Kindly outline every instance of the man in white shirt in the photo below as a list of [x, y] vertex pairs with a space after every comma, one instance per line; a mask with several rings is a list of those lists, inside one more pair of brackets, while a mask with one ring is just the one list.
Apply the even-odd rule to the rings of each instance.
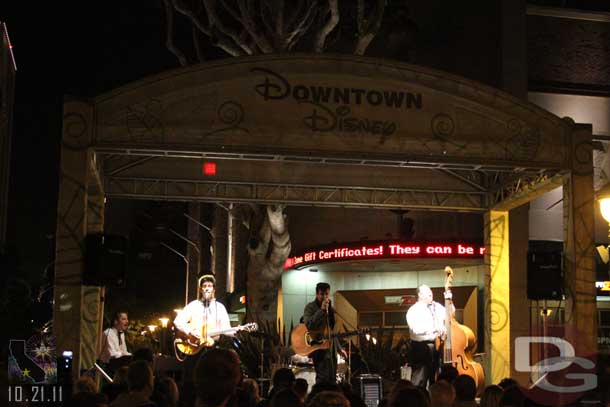
[[[226, 330], [231, 328], [229, 317], [226, 308], [219, 302], [215, 298], [215, 277], [212, 275], [204, 275], [199, 280], [199, 285], [201, 293], [200, 298], [189, 303], [184, 309], [179, 312], [174, 321], [174, 326], [179, 330], [192, 339], [205, 341], [207, 346], [211, 346], [219, 335], [214, 335], [213, 331]], [[207, 334], [207, 338], [201, 338], [204, 330]]]
[[125, 333], [129, 325], [128, 314], [122, 310], [114, 314], [113, 321], [113, 327], [107, 329], [103, 332], [102, 345], [102, 351], [100, 355], [100, 359], [109, 366], [110, 374], [113, 374], [121, 365], [126, 365], [130, 362], [131, 354], [128, 350], [125, 339]]
[[[199, 340], [206, 347], [210, 348], [219, 337], [219, 335], [214, 335], [214, 331], [230, 329], [231, 327], [229, 318], [226, 307], [215, 299], [215, 276], [208, 274], [199, 278], [198, 283], [200, 291], [200, 295], [198, 299], [191, 302], [182, 310], [178, 314], [174, 320], [174, 325], [177, 330], [182, 332], [192, 343], [199, 343]], [[195, 355], [186, 357], [183, 364], [183, 387], [181, 391], [181, 398], [185, 399], [187, 405], [194, 404], [194, 389], [193, 374], [198, 361], [206, 353], [205, 349]], [[232, 332], [225, 335], [233, 336]]]
[[[435, 379], [435, 373], [439, 365], [439, 354], [435, 348], [435, 342], [436, 338], [444, 336], [446, 332], [445, 323], [446, 308], [439, 303], [433, 301], [433, 295], [429, 286], [421, 284], [417, 289], [418, 302], [411, 306], [406, 315], [407, 323], [409, 327], [411, 346], [409, 361], [412, 368], [411, 382], [415, 385], [421, 387], [426, 388], [428, 381], [432, 384]], [[446, 298], [451, 298], [451, 293], [445, 293]]]

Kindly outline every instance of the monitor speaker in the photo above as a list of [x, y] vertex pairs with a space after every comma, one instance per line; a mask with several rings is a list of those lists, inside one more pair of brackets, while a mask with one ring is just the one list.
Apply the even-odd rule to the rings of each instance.
[[383, 397], [382, 386], [382, 380], [380, 376], [375, 374], [363, 374], [355, 377], [353, 380], [354, 389], [361, 397], [364, 401], [367, 407], [378, 407]]
[[85, 239], [85, 268], [83, 274], [83, 285], [125, 287], [128, 264], [128, 240], [124, 236], [97, 234], [88, 234]]
[[563, 272], [562, 263], [563, 253], [559, 251], [528, 251], [527, 274], [527, 294], [529, 299], [540, 300], [540, 299], [557, 300], [562, 299], [563, 291]]

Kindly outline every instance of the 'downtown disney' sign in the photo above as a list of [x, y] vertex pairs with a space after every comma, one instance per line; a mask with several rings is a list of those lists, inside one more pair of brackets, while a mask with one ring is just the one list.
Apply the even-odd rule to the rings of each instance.
[[[250, 73], [264, 73], [264, 80], [255, 86], [255, 90], [265, 101], [291, 99], [300, 104], [311, 106], [311, 112], [302, 119], [305, 126], [315, 132], [329, 132], [334, 131], [354, 133], [368, 133], [374, 135], [380, 135], [380, 145], [397, 130], [396, 122], [389, 120], [379, 120], [353, 114], [352, 106], [365, 106], [372, 109], [382, 107], [397, 109], [423, 109], [423, 99], [421, 93], [416, 93], [400, 90], [371, 89], [347, 87], [323, 86], [316, 84], [292, 83], [281, 75], [271, 70], [259, 67], [250, 69]], [[332, 109], [328, 104], [340, 105]]]

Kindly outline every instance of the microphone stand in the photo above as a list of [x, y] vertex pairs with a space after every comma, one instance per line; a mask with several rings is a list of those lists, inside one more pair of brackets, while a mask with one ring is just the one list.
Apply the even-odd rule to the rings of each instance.
[[348, 338], [348, 346], [347, 365], [348, 369], [347, 372], [347, 383], [350, 384], [351, 384], [351, 362], [352, 364], [351, 358], [352, 354], [351, 351], [352, 341], [351, 343], [351, 338]]
[[331, 332], [330, 325], [330, 313], [331, 303], [329, 299], [328, 305], [326, 311], [326, 323], [329, 337], [328, 340], [331, 341], [329, 349], [330, 355], [330, 372], [331, 376], [334, 376], [334, 380], [336, 383], [336, 372], [335, 365], [336, 351], [335, 346], [334, 339]]

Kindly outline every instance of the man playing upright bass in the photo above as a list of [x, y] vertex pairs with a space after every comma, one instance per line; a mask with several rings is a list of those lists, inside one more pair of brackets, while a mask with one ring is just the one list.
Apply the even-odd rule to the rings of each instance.
[[[409, 358], [409, 362], [412, 366], [411, 382], [415, 385], [426, 389], [428, 382], [431, 384], [435, 382], [435, 374], [439, 367], [440, 361], [440, 353], [435, 347], [435, 341], [443, 337], [446, 333], [445, 321], [446, 315], [446, 310], [444, 306], [437, 302], [433, 301], [433, 293], [429, 286], [422, 284], [417, 289], [418, 301], [410, 307], [406, 315], [407, 323], [409, 327], [411, 346]], [[445, 298], [451, 298], [451, 292], [445, 292]]]

